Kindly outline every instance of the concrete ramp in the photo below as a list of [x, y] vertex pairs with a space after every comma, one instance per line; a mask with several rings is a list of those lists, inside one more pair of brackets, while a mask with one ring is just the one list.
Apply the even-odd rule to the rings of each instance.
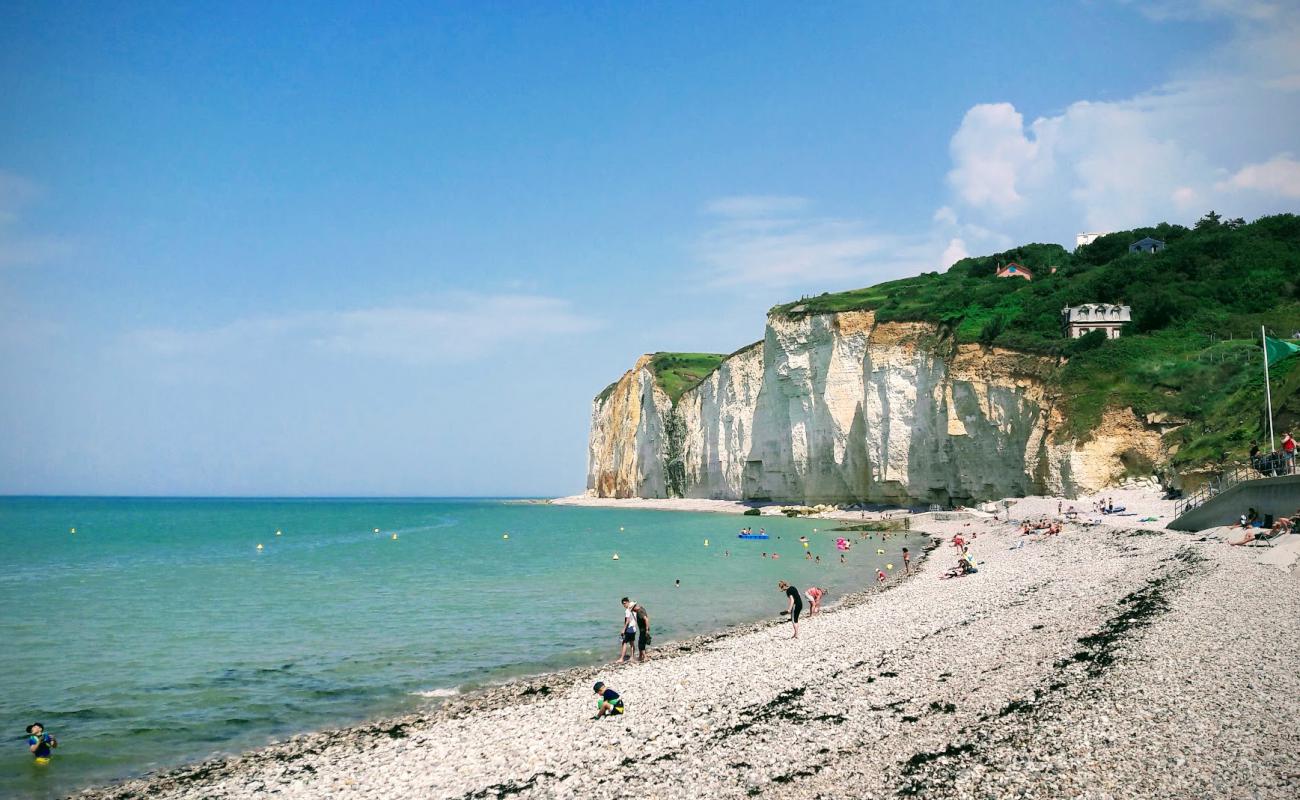
[[1198, 531], [1213, 527], [1233, 524], [1252, 507], [1256, 509], [1262, 520], [1267, 514], [1274, 517], [1291, 516], [1300, 508], [1300, 474], [1276, 477], [1263, 477], [1241, 481], [1207, 499], [1176, 517], [1167, 527], [1174, 529], [1188, 531]]

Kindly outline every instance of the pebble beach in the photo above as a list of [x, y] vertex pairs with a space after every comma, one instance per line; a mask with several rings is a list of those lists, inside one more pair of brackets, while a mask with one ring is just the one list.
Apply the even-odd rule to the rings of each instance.
[[[1015, 525], [976, 518], [930, 523], [935, 546], [907, 579], [898, 578], [802, 622], [797, 641], [777, 615], [784, 597], [773, 586], [771, 620], [667, 646], [645, 663], [580, 668], [513, 682], [450, 700], [429, 712], [359, 727], [304, 735], [261, 750], [80, 793], [79, 798], [428, 797], [658, 797], [882, 798], [887, 797], [1220, 797], [1293, 798], [1300, 795], [1300, 636], [1300, 579], [1293, 568], [1261, 563], [1254, 548], [1229, 547], [1218, 537], [1149, 529], [1068, 524], [1061, 534], [1044, 538], [1020, 536]], [[626, 716], [592, 721], [596, 678], [623, 694]], [[941, 578], [956, 559], [949, 540], [957, 533], [971, 541], [979, 572], [962, 578]]]

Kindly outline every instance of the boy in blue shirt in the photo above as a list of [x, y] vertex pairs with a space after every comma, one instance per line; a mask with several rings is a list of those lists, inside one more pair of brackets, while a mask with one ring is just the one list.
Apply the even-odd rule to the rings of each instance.
[[50, 760], [53, 748], [58, 746], [57, 740], [51, 734], [45, 733], [42, 723], [37, 722], [26, 727], [29, 749], [33, 754], [37, 764], [47, 764]]
[[620, 715], [625, 714], [625, 709], [619, 694], [615, 691], [606, 687], [603, 682], [598, 681], [594, 685], [593, 690], [599, 696], [596, 716], [592, 719], [599, 719], [605, 716]]

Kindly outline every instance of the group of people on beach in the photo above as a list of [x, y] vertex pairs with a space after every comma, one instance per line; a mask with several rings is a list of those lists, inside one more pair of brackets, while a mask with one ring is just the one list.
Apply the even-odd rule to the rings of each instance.
[[617, 663], [623, 663], [630, 660], [634, 654], [640, 662], [645, 660], [647, 648], [651, 642], [649, 614], [642, 604], [633, 601], [627, 597], [623, 597], [621, 601], [624, 613], [620, 631], [620, 655]]
[[1023, 521], [1019, 531], [1021, 535], [1029, 535], [1040, 534], [1044, 536], [1050, 536], [1059, 534], [1062, 530], [1062, 526], [1060, 522], [1055, 520], [1049, 520], [1045, 515], [1036, 522], [1028, 520]]
[[1297, 509], [1291, 517], [1281, 517], [1274, 520], [1273, 524], [1266, 529], [1260, 521], [1258, 512], [1252, 506], [1247, 513], [1241, 516], [1239, 527], [1246, 529], [1246, 533], [1240, 541], [1229, 541], [1230, 545], [1238, 546], [1247, 544], [1252, 542], [1270, 539], [1283, 535], [1296, 532], [1296, 527], [1300, 520], [1300, 508]]

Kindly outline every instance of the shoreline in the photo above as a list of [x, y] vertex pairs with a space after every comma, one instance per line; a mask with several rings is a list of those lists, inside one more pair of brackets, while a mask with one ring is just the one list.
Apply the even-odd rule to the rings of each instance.
[[[476, 687], [462, 693], [457, 686], [446, 695], [437, 695], [438, 703], [427, 710], [296, 734], [285, 739], [245, 751], [218, 754], [213, 757], [148, 772], [103, 785], [87, 786], [66, 796], [83, 800], [121, 800], [153, 796], [159, 792], [181, 791], [199, 781], [225, 775], [237, 775], [243, 769], [282, 763], [291, 763], [331, 745], [374, 737], [403, 738], [407, 728], [434, 725], [474, 714], [499, 711], [537, 702], [577, 684], [591, 683], [597, 675], [605, 676], [668, 660], [679, 659], [710, 645], [788, 624], [788, 619], [766, 617], [750, 622], [737, 624], [652, 647], [653, 656], [645, 662], [610, 663], [606, 661], [528, 674]], [[929, 541], [915, 554], [913, 570], [884, 585], [872, 585], [847, 593], [822, 607], [821, 614], [832, 615], [857, 606], [897, 588], [915, 578], [932, 553], [941, 545], [940, 537], [921, 531], [912, 531], [908, 534], [929, 536]]]
[[[1072, 524], [1055, 537], [1019, 536], [1017, 526], [965, 518], [937, 521], [925, 532], [944, 541], [959, 533], [972, 542], [979, 573], [941, 581], [953, 551], [929, 549], [908, 579], [853, 594], [823, 616], [801, 619], [799, 640], [772, 618], [685, 640], [644, 664], [589, 666], [524, 678], [453, 699], [432, 711], [364, 725], [298, 736], [270, 747], [81, 792], [79, 798], [318, 797], [714, 797], [831, 798], [1039, 796], [1139, 797], [1238, 796], [1292, 799], [1300, 785], [1300, 676], [1291, 668], [1300, 658], [1291, 623], [1300, 615], [1297, 573], [1268, 566], [1252, 548], [1228, 547], [1216, 535]], [[627, 716], [593, 723], [590, 682], [599, 676], [629, 703]]]
[[[962, 507], [937, 511], [915, 511], [906, 507], [872, 503], [870, 508], [837, 507], [833, 504], [818, 506], [829, 510], [799, 515], [802, 519], [868, 522], [909, 517], [915, 519], [930, 514], [967, 514], [976, 519], [992, 520], [1008, 507], [1011, 518], [1061, 517], [1067, 509], [1075, 509], [1080, 522], [1117, 528], [1163, 529], [1172, 519], [1176, 501], [1164, 499], [1159, 491], [1139, 485], [1120, 487], [1073, 499], [1061, 497], [1035, 495], [1000, 499], [979, 505], [999, 509], [992, 512]], [[810, 508], [802, 504], [695, 498], [600, 498], [585, 493], [540, 502], [552, 505], [593, 508], [739, 514], [758, 508], [763, 516], [780, 515], [783, 508]], [[1108, 499], [1127, 510], [1121, 515], [1099, 514], [1091, 510], [1096, 502]]]

